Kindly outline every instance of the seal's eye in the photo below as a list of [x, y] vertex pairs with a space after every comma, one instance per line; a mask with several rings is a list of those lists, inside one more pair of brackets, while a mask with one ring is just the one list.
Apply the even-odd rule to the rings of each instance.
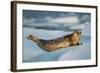
[[77, 34], [81, 34], [81, 32], [77, 32]]

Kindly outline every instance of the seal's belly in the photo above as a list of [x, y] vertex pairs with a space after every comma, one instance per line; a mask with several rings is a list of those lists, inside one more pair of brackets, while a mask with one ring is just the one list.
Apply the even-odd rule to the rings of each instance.
[[54, 41], [46, 42], [45, 44], [42, 42], [43, 43], [39, 43], [39, 46], [43, 49], [47, 51], [53, 51], [59, 49], [64, 48], [69, 46], [69, 42], [63, 40], [61, 41]]

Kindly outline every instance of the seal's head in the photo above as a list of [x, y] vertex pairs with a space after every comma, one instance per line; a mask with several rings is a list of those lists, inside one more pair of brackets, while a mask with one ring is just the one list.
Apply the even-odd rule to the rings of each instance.
[[80, 37], [81, 33], [82, 33], [80, 29], [76, 30], [75, 31], [73, 34], [75, 36]]
[[71, 37], [70, 40], [71, 44], [70, 42], [71, 45], [75, 45], [79, 42], [81, 34], [81, 30], [77, 30], [73, 32]]

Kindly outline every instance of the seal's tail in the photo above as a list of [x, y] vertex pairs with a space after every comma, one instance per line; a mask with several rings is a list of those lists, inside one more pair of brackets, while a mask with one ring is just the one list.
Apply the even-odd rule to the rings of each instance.
[[27, 38], [28, 39], [33, 41], [36, 42], [40, 39], [39, 38], [35, 36], [30, 34]]

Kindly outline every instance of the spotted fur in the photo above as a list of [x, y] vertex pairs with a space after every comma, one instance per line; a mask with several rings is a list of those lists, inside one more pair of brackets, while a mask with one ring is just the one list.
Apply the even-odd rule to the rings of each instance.
[[34, 42], [41, 48], [46, 51], [51, 52], [49, 51], [54, 51], [59, 49], [68, 47], [78, 45], [80, 45], [79, 41], [80, 39], [81, 31], [80, 30], [76, 30], [76, 31], [69, 35], [65, 35], [65, 36], [54, 39], [50, 40], [40, 39], [37, 37], [30, 34], [27, 38], [28, 39]]

